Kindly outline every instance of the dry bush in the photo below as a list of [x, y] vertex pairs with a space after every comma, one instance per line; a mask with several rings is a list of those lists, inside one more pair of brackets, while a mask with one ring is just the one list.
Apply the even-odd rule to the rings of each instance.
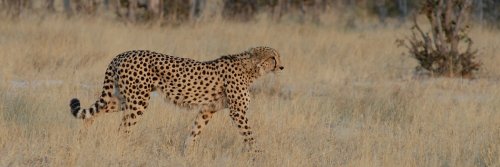
[[222, 14], [225, 18], [231, 19], [235, 19], [239, 20], [246, 21], [253, 19], [253, 18], [257, 12], [257, 8], [258, 8], [256, 0], [224, 0], [224, 2]]
[[[412, 29], [412, 36], [407, 39], [408, 45], [400, 39], [399, 44], [405, 46], [408, 50], [411, 56], [418, 60], [419, 64], [416, 68], [417, 72], [427, 72], [434, 76], [462, 77], [469, 78], [473, 77], [473, 72], [479, 70], [481, 63], [475, 59], [478, 51], [471, 48], [473, 41], [467, 34], [469, 26], [465, 23], [471, 3], [471, 0], [426, 0], [423, 5], [421, 13], [425, 15], [431, 25], [430, 32], [424, 32], [415, 17]], [[464, 43], [467, 45], [465, 51], [460, 50], [460, 43]]]

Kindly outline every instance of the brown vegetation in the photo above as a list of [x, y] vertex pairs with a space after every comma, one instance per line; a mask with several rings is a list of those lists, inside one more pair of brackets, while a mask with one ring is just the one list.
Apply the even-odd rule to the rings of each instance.
[[[390, 42], [407, 33], [407, 28], [344, 31], [335, 27], [285, 23], [279, 25], [267, 19], [250, 23], [227, 22], [220, 20], [194, 26], [188, 24], [175, 27], [151, 27], [121, 23], [105, 18], [72, 18], [49, 16], [44, 18], [26, 17], [16, 21], [0, 18], [0, 137], [0, 166], [498, 166], [500, 162], [500, 113], [500, 87], [498, 81], [500, 70], [498, 52], [499, 32], [475, 28], [469, 34], [482, 50], [483, 68], [488, 69], [473, 81], [448, 78], [412, 79], [412, 67], [418, 63], [414, 59], [399, 56], [403, 49], [397, 48]], [[80, 96], [83, 104], [91, 104], [98, 95], [106, 67], [114, 56], [124, 51], [134, 49], [149, 49], [173, 55], [201, 60], [210, 60], [225, 54], [237, 52], [252, 46], [267, 45], [279, 50], [286, 68], [279, 76], [271, 75], [256, 83], [249, 112], [257, 137], [258, 145], [265, 151], [258, 155], [243, 153], [240, 139], [226, 111], [215, 114], [213, 120], [202, 134], [200, 142], [193, 150], [193, 155], [182, 156], [180, 150], [197, 112], [175, 107], [156, 95], [152, 96], [150, 107], [130, 137], [124, 138], [116, 132], [122, 113], [109, 114], [98, 118], [85, 138], [78, 134], [84, 123], [74, 119], [69, 112], [69, 99]], [[265, 94], [274, 88], [275, 81], [280, 81], [276, 95]]]

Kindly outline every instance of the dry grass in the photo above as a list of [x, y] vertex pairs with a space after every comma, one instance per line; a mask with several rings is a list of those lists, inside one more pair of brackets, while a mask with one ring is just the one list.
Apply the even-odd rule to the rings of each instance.
[[[211, 23], [160, 28], [125, 25], [104, 20], [50, 18], [43, 19], [27, 18], [20, 21], [0, 20], [0, 134], [0, 166], [500, 166], [500, 86], [498, 82], [500, 57], [496, 56], [500, 52], [498, 32], [475, 29], [471, 35], [481, 52], [485, 68], [477, 80], [443, 79], [412, 79], [412, 71], [417, 62], [408, 57], [401, 56], [403, 49], [395, 47], [394, 40], [406, 34], [407, 29], [380, 29], [360, 31], [343, 31], [327, 26], [314, 26], [286, 23], [275, 25], [265, 21], [242, 24], [217, 21]], [[117, 113], [100, 116], [80, 143], [77, 139], [83, 123], [70, 115], [68, 103], [72, 97], [79, 97], [85, 107], [96, 99], [107, 63], [118, 53], [133, 49], [150, 49], [165, 53], [202, 60], [213, 59], [223, 54], [235, 53], [257, 45], [270, 45], [282, 53], [285, 71], [278, 76], [267, 76], [256, 83], [249, 115], [260, 146], [266, 152], [256, 155], [242, 152], [241, 139], [228, 118], [228, 111], [219, 112], [201, 136], [192, 155], [182, 156], [180, 149], [197, 112], [175, 107], [157, 96], [152, 99], [151, 106], [132, 134], [126, 139], [116, 132], [122, 114]], [[275, 95], [267, 93], [273, 90], [277, 78], [279, 87]]]

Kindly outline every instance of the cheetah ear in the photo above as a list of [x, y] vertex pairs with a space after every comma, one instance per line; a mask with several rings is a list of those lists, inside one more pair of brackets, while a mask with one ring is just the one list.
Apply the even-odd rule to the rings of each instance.
[[257, 66], [261, 64], [270, 57], [270, 55], [263, 52], [261, 47], [253, 47], [255, 48], [250, 48], [248, 51], [250, 54], [252, 61], [253, 64]]
[[259, 55], [257, 50], [254, 48], [250, 48], [245, 52], [248, 56], [248, 61], [245, 61], [243, 64], [244, 68], [246, 68], [248, 70], [253, 72], [259, 68], [260, 59], [260, 55]]
[[249, 64], [246, 65], [250, 68], [253, 68], [258, 62], [259, 58], [257, 57], [259, 56], [256, 51], [255, 48], [251, 48], [249, 49], [248, 49], [247, 53], [249, 54], [250, 62]]
[[246, 65], [247, 69], [251, 69], [253, 70], [251, 71], [260, 76], [265, 74], [266, 73], [266, 69], [264, 69], [263, 65], [265, 61], [272, 57], [264, 51], [262, 48], [256, 47], [258, 48], [251, 48], [247, 51], [250, 53], [250, 62]]

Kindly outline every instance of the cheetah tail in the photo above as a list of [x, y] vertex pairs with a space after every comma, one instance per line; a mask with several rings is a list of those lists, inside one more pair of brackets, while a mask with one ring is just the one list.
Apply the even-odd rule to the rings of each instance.
[[78, 118], [77, 116], [80, 110], [80, 102], [77, 98], [73, 98], [70, 102], [70, 104], [71, 112], [73, 116]]
[[[109, 66], [106, 72], [107, 77], [106, 75], [104, 82], [103, 90], [101, 95], [98, 100], [94, 103], [89, 108], [83, 109], [82, 110], [80, 102], [77, 98], [73, 98], [70, 102], [71, 114], [76, 118], [83, 119], [87, 119], [93, 117], [94, 115], [99, 113], [100, 111], [109, 112], [109, 109], [106, 108], [110, 102], [110, 100], [113, 96], [111, 90], [114, 90], [118, 88], [114, 86], [116, 83], [118, 79], [116, 75], [115, 74], [115, 70], [114, 66]], [[110, 108], [116, 110], [115, 107]], [[110, 83], [114, 83], [115, 84], [110, 84]]]
[[87, 119], [93, 116], [101, 110], [105, 105], [104, 100], [100, 99], [100, 100], [95, 102], [94, 105], [93, 105], [87, 109], [81, 109], [80, 105], [80, 101], [76, 98], [73, 98], [70, 102], [71, 114], [76, 118], [83, 119]]

